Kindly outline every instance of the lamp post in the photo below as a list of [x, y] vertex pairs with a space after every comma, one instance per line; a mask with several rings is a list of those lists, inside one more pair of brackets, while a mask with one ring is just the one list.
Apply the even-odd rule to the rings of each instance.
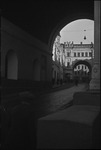
[[[84, 40], [86, 40], [86, 36], [84, 34]], [[84, 32], [86, 31], [85, 29]]]

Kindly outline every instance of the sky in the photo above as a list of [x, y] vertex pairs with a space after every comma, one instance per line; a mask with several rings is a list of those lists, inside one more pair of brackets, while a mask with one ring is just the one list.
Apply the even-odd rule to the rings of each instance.
[[[94, 22], [93, 20], [85, 19], [81, 19], [74, 21], [66, 25], [60, 32], [61, 37], [60, 42], [61, 43], [63, 43], [69, 41], [74, 42], [74, 44], [79, 44], [81, 42], [84, 44], [90, 44], [92, 41], [94, 44]], [[84, 36], [86, 36], [86, 40], [84, 40]]]

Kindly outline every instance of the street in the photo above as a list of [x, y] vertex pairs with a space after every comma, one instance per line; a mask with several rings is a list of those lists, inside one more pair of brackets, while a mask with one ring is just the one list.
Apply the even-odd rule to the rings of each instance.
[[[76, 92], [81, 91], [85, 91], [86, 89], [85, 84], [79, 84], [78, 86], [74, 86], [70, 88], [54, 92], [44, 95], [40, 97], [41, 109], [42, 111], [49, 112], [49, 113], [57, 111], [59, 109], [65, 105], [66, 105], [70, 102], [71, 102], [73, 98], [73, 94]], [[41, 102], [42, 100], [42, 104]]]

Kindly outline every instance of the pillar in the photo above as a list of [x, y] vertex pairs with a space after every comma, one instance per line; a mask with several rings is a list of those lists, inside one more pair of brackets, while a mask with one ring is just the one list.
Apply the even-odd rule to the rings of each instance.
[[94, 63], [92, 70], [92, 78], [89, 86], [90, 90], [100, 90], [100, 40], [101, 26], [100, 21], [101, 13], [100, 15], [101, 2], [99, 1], [94, 1], [94, 61], [93, 65]]

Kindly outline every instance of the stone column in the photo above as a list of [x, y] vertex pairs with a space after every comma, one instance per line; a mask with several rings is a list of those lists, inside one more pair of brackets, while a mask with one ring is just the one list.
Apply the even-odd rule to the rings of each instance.
[[90, 87], [89, 85], [90, 90], [99, 90], [100, 88], [100, 42], [101, 26], [100, 21], [101, 13], [100, 15], [101, 11], [100, 13], [101, 6], [101, 2], [99, 1], [94, 1], [94, 64], [92, 70], [92, 79], [90, 83]]

